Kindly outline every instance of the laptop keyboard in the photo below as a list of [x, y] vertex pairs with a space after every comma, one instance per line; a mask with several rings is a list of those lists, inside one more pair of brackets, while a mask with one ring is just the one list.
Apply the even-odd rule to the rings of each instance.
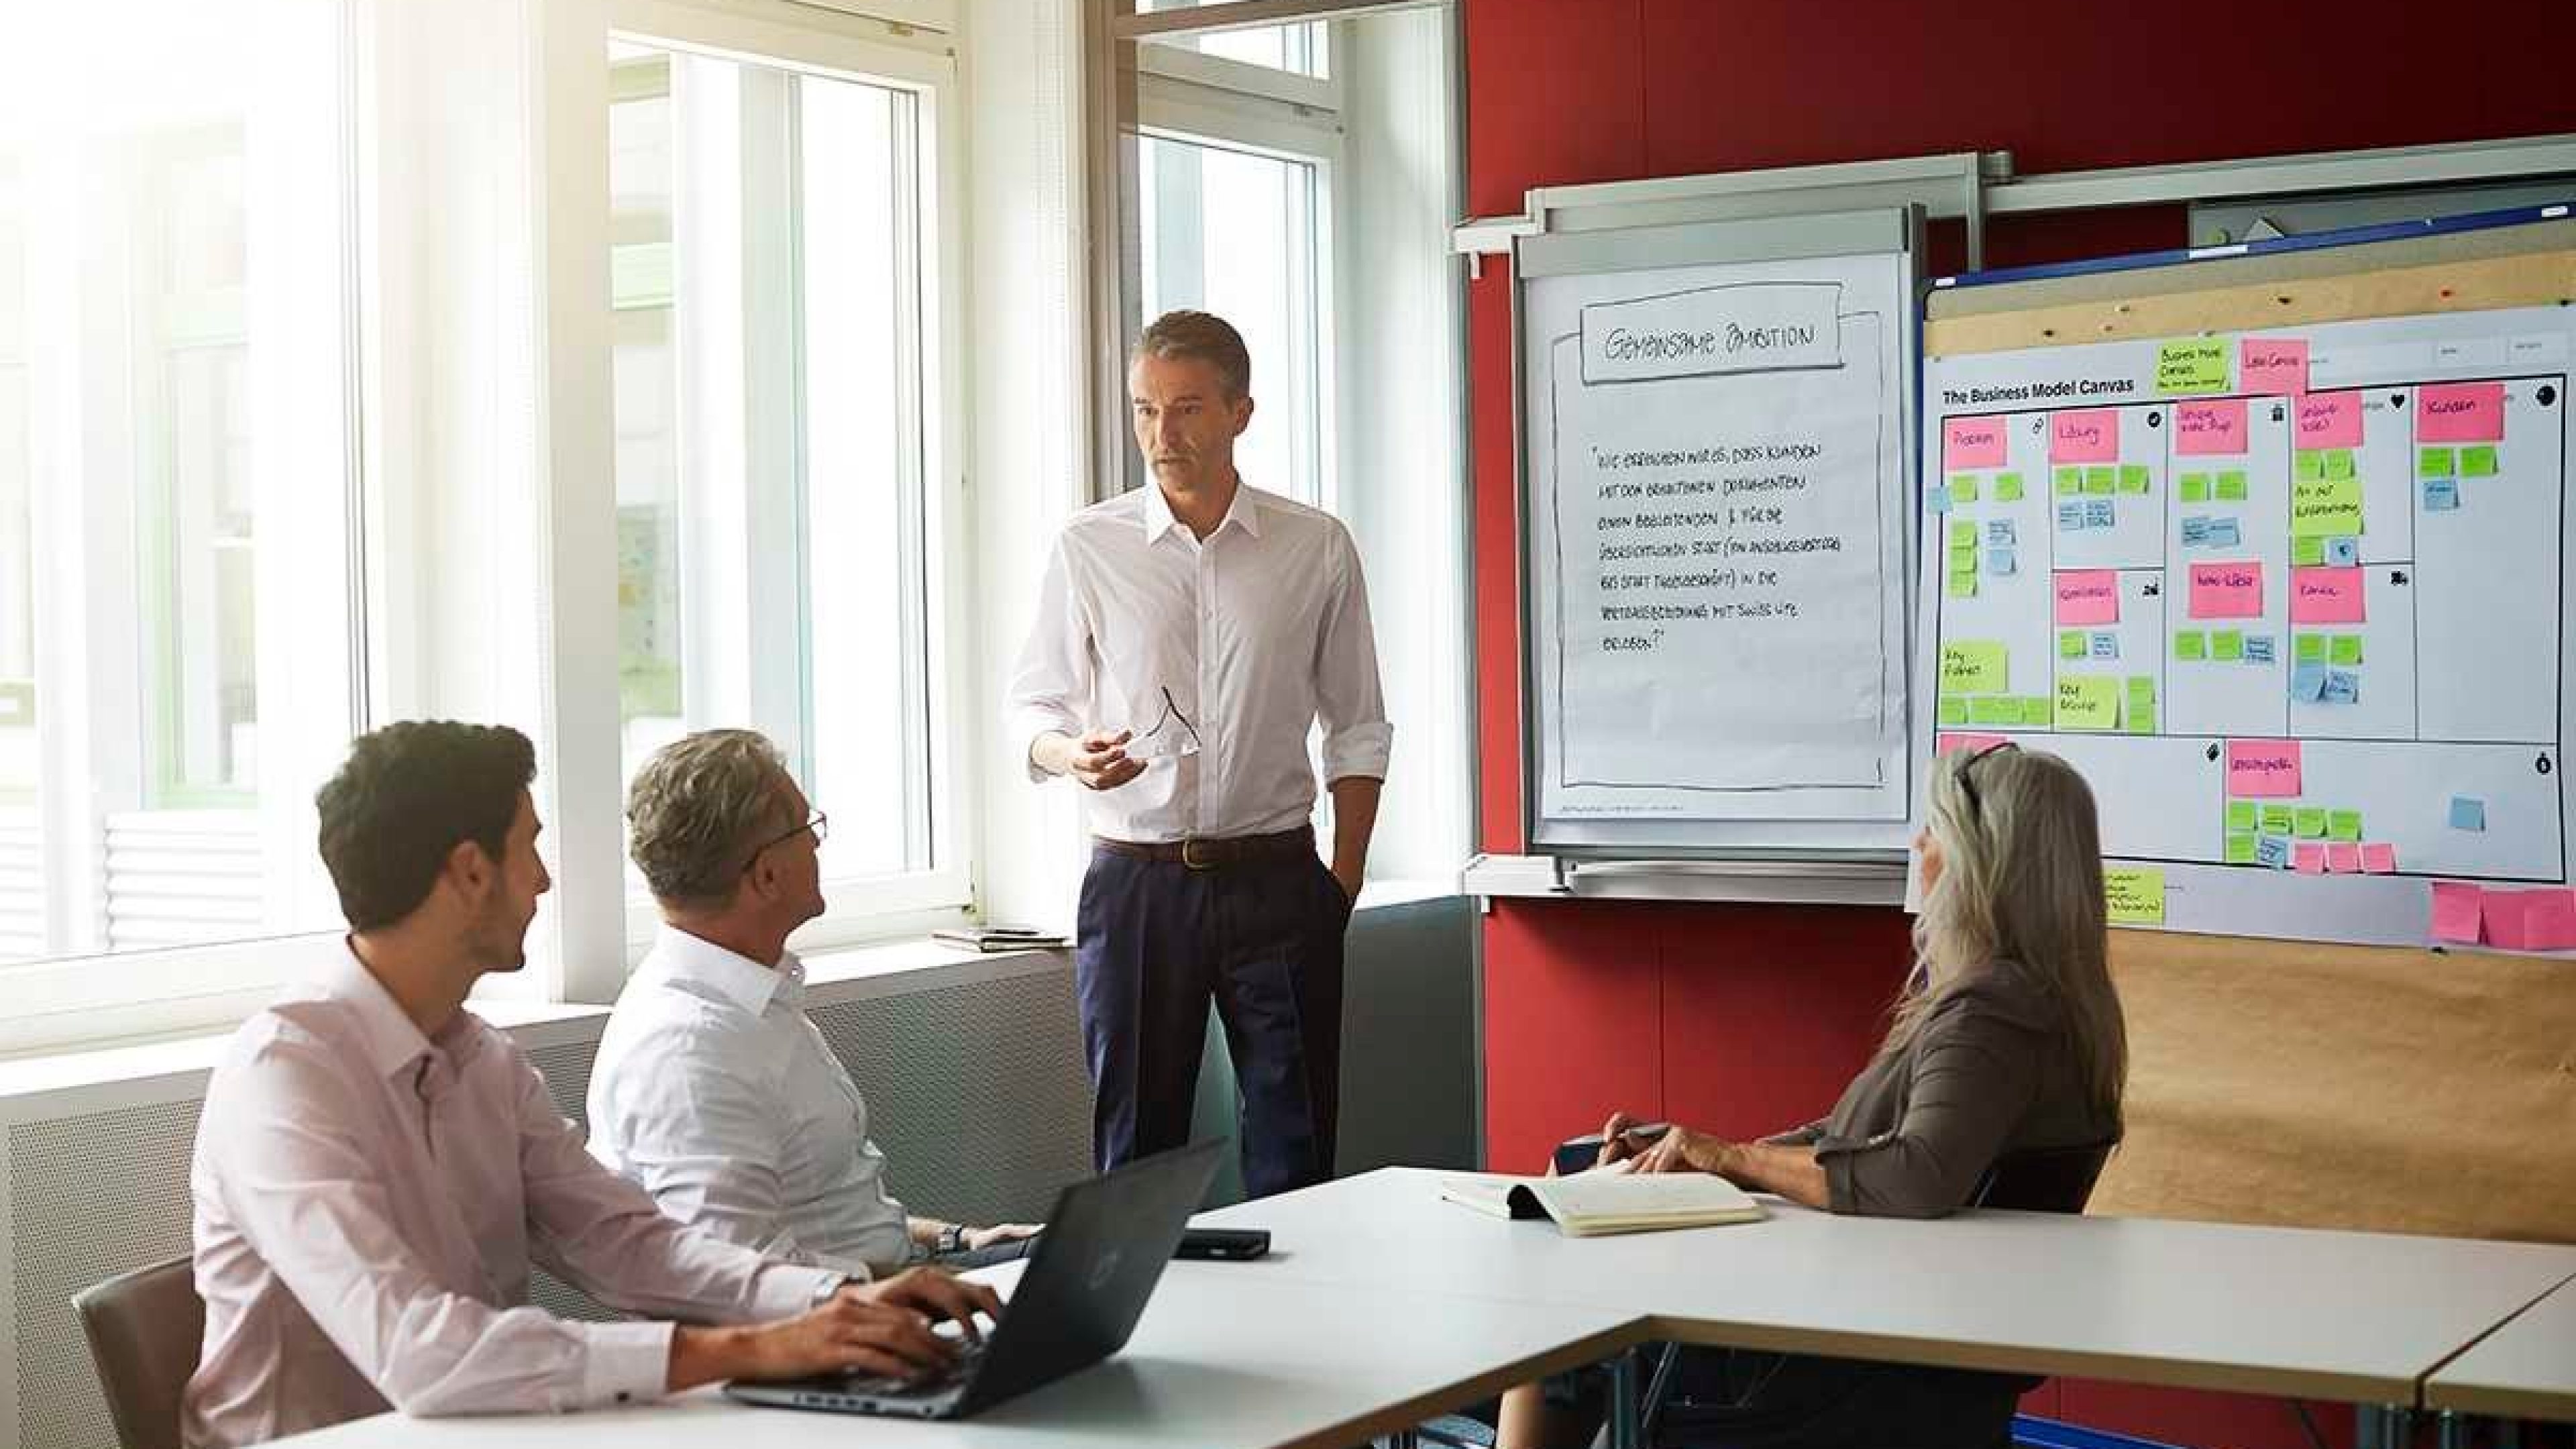
[[840, 1392], [884, 1396], [925, 1396], [943, 1393], [960, 1385], [981, 1365], [989, 1339], [958, 1342], [959, 1352], [948, 1368], [938, 1375], [918, 1380], [874, 1375], [855, 1375], [843, 1380], [836, 1386]]

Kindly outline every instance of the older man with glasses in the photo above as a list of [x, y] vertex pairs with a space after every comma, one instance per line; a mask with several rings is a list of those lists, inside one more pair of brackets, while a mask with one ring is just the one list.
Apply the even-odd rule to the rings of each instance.
[[713, 730], [690, 735], [658, 751], [638, 772], [628, 792], [632, 853], [664, 917], [653, 945], [622, 993], [595, 1059], [588, 1098], [593, 1154], [649, 1191], [666, 1214], [777, 1258], [865, 1276], [929, 1258], [959, 1266], [1018, 1255], [1034, 1228], [1015, 1225], [977, 1229], [908, 1214], [886, 1185], [886, 1159], [870, 1139], [867, 1103], [803, 1010], [804, 968], [785, 944], [791, 932], [824, 911], [818, 854], [828, 830], [768, 739], [748, 730]]

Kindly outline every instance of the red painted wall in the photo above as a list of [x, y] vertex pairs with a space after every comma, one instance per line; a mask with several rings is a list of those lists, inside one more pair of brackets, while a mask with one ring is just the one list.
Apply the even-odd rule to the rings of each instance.
[[[2457, 4], [2275, 3], [2212, 11], [2057, 0], [1931, 5], [1881, 0], [1464, 0], [1469, 208], [1477, 215], [1518, 213], [1531, 186], [1976, 150], [2009, 150], [2024, 173], [2575, 132], [2576, 0]], [[1502, 902], [1484, 925], [1488, 1157], [1494, 1167], [1535, 1169], [1547, 1145], [1620, 1109], [1749, 1134], [1817, 1116], [1866, 1056], [1907, 961], [1905, 921], [1894, 911]], [[1509, 291], [1504, 267], [1489, 266], [1470, 300], [1483, 849], [1521, 848]], [[2069, 1417], [2192, 1442], [2297, 1449], [2306, 1442], [2286, 1404], [2068, 1382], [2042, 1393]], [[1998, 222], [1989, 235], [1989, 264], [2016, 265], [2184, 244], [2179, 208]], [[1955, 229], [1934, 234], [1935, 269], [1961, 266]], [[2332, 1441], [2349, 1442], [2350, 1414], [2327, 1407], [2316, 1414]]]

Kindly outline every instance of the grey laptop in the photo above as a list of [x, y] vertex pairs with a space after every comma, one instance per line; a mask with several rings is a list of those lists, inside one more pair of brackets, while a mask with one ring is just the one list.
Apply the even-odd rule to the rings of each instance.
[[1123, 1347], [1217, 1169], [1223, 1140], [1210, 1140], [1148, 1158], [1063, 1190], [1002, 1318], [978, 1348], [961, 1353], [951, 1372], [937, 1380], [914, 1382], [865, 1374], [726, 1386], [726, 1394], [747, 1403], [809, 1410], [936, 1419], [962, 1418], [1100, 1362]]

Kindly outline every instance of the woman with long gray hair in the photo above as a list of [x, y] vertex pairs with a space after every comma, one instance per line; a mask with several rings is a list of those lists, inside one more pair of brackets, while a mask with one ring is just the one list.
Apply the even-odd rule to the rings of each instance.
[[[2120, 1004], [2109, 975], [2100, 846], [2093, 799], [2082, 778], [2059, 758], [2003, 744], [1942, 755], [1931, 769], [1924, 826], [1914, 841], [1920, 907], [1913, 931], [1916, 961], [1878, 1051], [1825, 1119], [1752, 1143], [1674, 1125], [1646, 1143], [1623, 1113], [1607, 1123], [1599, 1171], [1713, 1172], [1807, 1207], [1862, 1215], [1935, 1217], [1972, 1204], [2002, 1164], [2070, 1156], [2082, 1163], [2078, 1195], [2119, 1133], [2128, 1052]], [[1835, 1446], [2002, 1446], [2020, 1384], [1998, 1375], [1802, 1356], [1689, 1349], [1677, 1361], [1673, 1395], [1656, 1417], [1657, 1442], [1743, 1449], [1831, 1449]], [[1585, 1442], [1598, 1418], [1528, 1385], [1505, 1398], [1499, 1442], [1506, 1449]]]

